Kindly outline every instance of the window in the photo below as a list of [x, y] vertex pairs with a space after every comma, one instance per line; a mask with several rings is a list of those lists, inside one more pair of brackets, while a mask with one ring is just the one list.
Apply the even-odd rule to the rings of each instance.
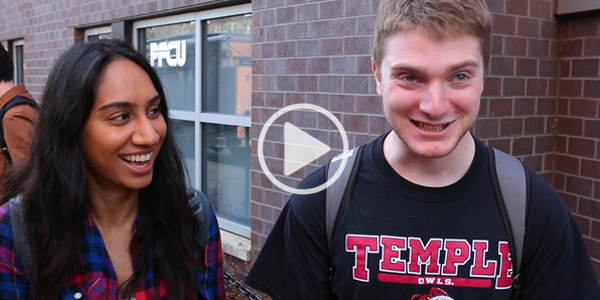
[[188, 174], [188, 184], [201, 189], [208, 197], [218, 216], [221, 228], [245, 237], [250, 237], [250, 154], [251, 100], [251, 30], [252, 26], [251, 3], [224, 8], [143, 21], [134, 23], [134, 39], [139, 50], [146, 55], [161, 78], [173, 121], [173, 129], [184, 156]]
[[12, 52], [14, 68], [14, 80], [15, 86], [19, 84], [24, 83], [24, 40], [18, 40], [13, 42], [13, 46]]
[[557, 14], [560, 15], [573, 13], [588, 12], [600, 9], [600, 1], [596, 0], [558, 0], [557, 10]]
[[111, 27], [109, 26], [103, 26], [105, 27], [101, 27], [86, 29], [85, 32], [85, 40], [86, 42], [91, 41], [102, 39], [110, 39], [112, 35], [111, 34]]

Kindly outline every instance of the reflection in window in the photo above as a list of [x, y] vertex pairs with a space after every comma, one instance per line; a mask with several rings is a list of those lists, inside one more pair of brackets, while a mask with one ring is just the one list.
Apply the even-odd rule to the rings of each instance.
[[210, 112], [244, 116], [251, 116], [251, 77], [252, 73], [251, 62], [251, 17], [247, 15], [237, 16], [210, 20], [206, 21], [206, 34], [204, 48], [204, 99], [203, 112]]
[[111, 39], [112, 36], [111, 33], [102, 33], [100, 34], [95, 34], [87, 35], [87, 41], [94, 41], [98, 40]]
[[241, 225], [250, 226], [250, 143], [249, 128], [241, 126], [231, 126], [215, 124], [203, 124], [203, 159], [204, 179], [203, 189], [219, 217]]
[[148, 58], [151, 64], [160, 76], [170, 109], [188, 111], [195, 111], [195, 29], [194, 22], [185, 22], [176, 24], [151, 27], [140, 29], [140, 49]]
[[187, 184], [194, 187], [195, 177], [195, 162], [196, 157], [194, 152], [196, 139], [194, 121], [184, 121], [180, 120], [172, 119], [173, 131], [184, 159], [184, 163], [186, 168], [187, 174]]

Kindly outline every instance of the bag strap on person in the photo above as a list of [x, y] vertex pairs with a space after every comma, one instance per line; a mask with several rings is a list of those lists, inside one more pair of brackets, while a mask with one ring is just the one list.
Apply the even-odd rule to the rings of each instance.
[[[515, 256], [511, 257], [513, 265], [513, 291], [511, 299], [519, 299], [522, 286], [520, 275], [525, 231], [526, 233], [526, 212], [529, 201], [529, 177], [525, 166], [517, 159], [499, 150], [487, 146], [489, 167], [496, 200], [500, 211], [508, 238], [511, 251]], [[326, 197], [326, 223], [327, 239], [330, 256], [333, 256], [331, 245], [334, 233], [346, 207], [352, 191], [362, 156], [363, 145], [333, 158], [326, 168], [327, 178], [330, 179], [339, 167], [342, 155], [347, 156], [347, 166], [351, 165], [351, 168], [345, 168], [338, 179], [327, 188]]]
[[343, 156], [347, 158], [346, 164], [337, 180], [334, 181], [326, 190], [327, 197], [326, 215], [327, 237], [329, 249], [331, 253], [331, 241], [335, 230], [340, 219], [343, 214], [352, 190], [360, 164], [362, 157], [362, 153], [364, 149], [364, 144], [347, 152], [342, 153], [334, 157], [326, 167], [326, 172], [328, 176], [328, 181], [332, 178], [341, 165]]
[[14, 247], [14, 251], [17, 263], [19, 266], [21, 271], [30, 282], [30, 286], [34, 286], [36, 276], [34, 267], [33, 269], [33, 259], [31, 245], [27, 239], [28, 237], [26, 230], [24, 218], [24, 212], [21, 200], [22, 196], [20, 195], [9, 200], [10, 218], [11, 223]]
[[[15, 106], [22, 105], [29, 105], [38, 110], [38, 104], [34, 101], [23, 96], [18, 95], [13, 98], [6, 103], [0, 110], [0, 122], [3, 121], [4, 117], [8, 110]], [[12, 159], [6, 142], [4, 136], [4, 130], [3, 126], [0, 126], [0, 148], [3, 154], [6, 158], [10, 165], [12, 163]]]
[[[34, 261], [33, 259], [31, 245], [27, 239], [28, 235], [26, 234], [23, 207], [21, 201], [21, 195], [9, 200], [9, 204], [15, 256], [20, 269], [29, 281], [33, 288], [36, 275], [33, 266]], [[205, 195], [199, 191], [191, 187], [187, 187], [186, 192], [188, 199], [188, 203], [193, 212], [193, 214], [199, 224], [201, 229], [199, 239], [199, 243], [205, 250], [209, 240], [211, 215], [209, 202]]]
[[488, 151], [490, 175], [492, 179], [492, 183], [498, 206], [508, 238], [510, 250], [515, 255], [511, 257], [513, 268], [513, 291], [511, 299], [520, 299], [522, 290], [521, 271], [524, 242], [524, 238], [526, 231], [526, 216], [529, 200], [529, 176], [526, 168], [522, 162], [515, 158], [499, 150], [487, 146]]

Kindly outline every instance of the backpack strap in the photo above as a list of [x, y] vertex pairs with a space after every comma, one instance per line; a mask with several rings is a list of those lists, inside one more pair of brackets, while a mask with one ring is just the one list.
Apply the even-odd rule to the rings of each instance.
[[[26, 104], [38, 109], [38, 104], [34, 101], [23, 96], [18, 95], [13, 98], [6, 103], [0, 110], [0, 122], [2, 122], [6, 113], [10, 109], [15, 106]], [[0, 148], [10, 165], [12, 163], [12, 159], [10, 155], [8, 147], [4, 137], [4, 130], [3, 126], [0, 126]]]
[[529, 183], [529, 175], [523, 163], [517, 159], [499, 150], [487, 146], [488, 152], [490, 173], [498, 206], [502, 217], [504, 226], [509, 240], [509, 245], [511, 252], [515, 254], [511, 259], [513, 263], [513, 291], [511, 299], [520, 299], [522, 285], [521, 280], [521, 269], [523, 253], [524, 241], [526, 230], [526, 220], [527, 208], [529, 201], [529, 195], [528, 191]]
[[204, 250], [208, 244], [210, 232], [210, 226], [211, 214], [210, 205], [208, 200], [204, 194], [198, 190], [188, 186], [186, 187], [186, 191], [188, 198], [188, 203], [193, 212], [194, 216], [198, 222], [201, 228], [199, 242]]
[[340, 166], [343, 156], [347, 157], [346, 165], [338, 179], [329, 185], [326, 190], [326, 224], [328, 248], [331, 254], [331, 244], [334, 233], [346, 207], [356, 178], [362, 157], [364, 144], [347, 152], [338, 155], [332, 159], [326, 167], [327, 179], [331, 179]]
[[[9, 200], [10, 219], [12, 230], [14, 251], [17, 263], [20, 267], [20, 269], [25, 276], [30, 281], [30, 286], [34, 286], [36, 275], [33, 266], [33, 256], [30, 244], [27, 240], [26, 229], [26, 225], [24, 219], [24, 210], [21, 201], [22, 196], [18, 194], [18, 196]], [[32, 296], [34, 291], [32, 290]]]

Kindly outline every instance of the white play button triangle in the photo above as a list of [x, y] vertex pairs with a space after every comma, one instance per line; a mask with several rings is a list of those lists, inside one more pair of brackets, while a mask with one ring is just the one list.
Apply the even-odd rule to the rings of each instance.
[[301, 168], [325, 154], [331, 150], [329, 146], [325, 144], [288, 122], [284, 123], [284, 172], [285, 176], [288, 176]]

